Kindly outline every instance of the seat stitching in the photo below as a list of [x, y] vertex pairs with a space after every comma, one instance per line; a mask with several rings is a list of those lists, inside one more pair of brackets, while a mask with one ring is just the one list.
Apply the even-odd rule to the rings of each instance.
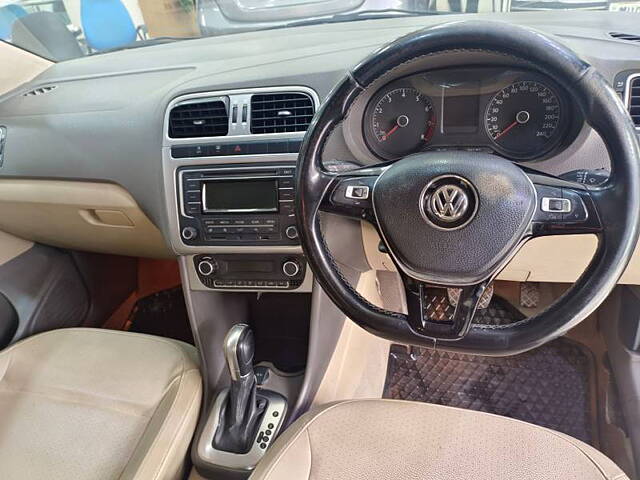
[[116, 335], [132, 338], [144, 338], [150, 341], [157, 343], [168, 345], [181, 354], [183, 358], [187, 356], [183, 349], [178, 346], [175, 341], [171, 341], [158, 337], [152, 335], [137, 333], [118, 331], [106, 329], [88, 328], [78, 327], [80, 328], [66, 328], [53, 330], [28, 337], [12, 345], [6, 349], [0, 352], [0, 356], [12, 353], [17, 347], [31, 343], [42, 338], [68, 332], [73, 333], [79, 333], [95, 335], [101, 335], [105, 334]]
[[[171, 387], [177, 380], [181, 382], [184, 374], [184, 357], [183, 359], [181, 367], [181, 372], [167, 385], [161, 398], [149, 419], [145, 428], [138, 440], [122, 470], [118, 478], [121, 478], [130, 462], [134, 454], [139, 447], [144, 437], [147, 432], [152, 419], [157, 412], [164, 398]], [[154, 439], [148, 450], [150, 451], [153, 447], [158, 437], [158, 434]], [[142, 461], [138, 470], [140, 470], [144, 465], [146, 458], [145, 456]], [[171, 407], [172, 407], [175, 401], [174, 397]], [[158, 433], [159, 435], [163, 427], [161, 427]]]
[[[128, 412], [122, 409], [94, 404], [85, 402], [70, 400], [58, 397], [45, 392], [40, 392], [24, 389], [17, 389], [5, 388], [0, 385], [0, 393], [10, 393], [30, 395], [46, 398], [56, 402], [61, 403], [97, 408], [102, 410], [114, 412], [134, 417], [146, 418], [147, 415]], [[105, 398], [103, 397], [94, 397], [97, 398]], [[71, 392], [77, 392], [72, 390]]]
[[313, 458], [310, 433], [307, 428], [306, 431], [308, 441], [309, 459], [309, 469], [308, 480], [311, 480], [312, 476], [313, 466]]
[[[157, 412], [162, 402], [163, 396], [156, 406], [153, 412], [148, 419], [147, 423], [143, 431], [139, 437], [134, 448], [132, 449], [131, 453], [128, 458], [124, 465], [122, 470], [118, 478], [122, 478], [122, 476], [127, 467], [130, 463], [137, 449], [139, 448], [142, 441], [149, 428], [150, 423], [154, 416]], [[169, 387], [181, 378], [176, 377], [170, 382]], [[141, 463], [140, 467], [142, 467], [144, 463], [144, 459]], [[151, 446], [153, 446], [153, 442]], [[151, 448], [148, 449], [151, 450]]]

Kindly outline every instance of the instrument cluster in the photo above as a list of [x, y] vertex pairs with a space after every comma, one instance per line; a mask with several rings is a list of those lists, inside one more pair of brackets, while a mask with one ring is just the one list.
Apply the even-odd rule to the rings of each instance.
[[392, 81], [373, 94], [365, 107], [363, 121], [363, 136], [368, 149], [382, 160], [394, 160], [415, 152], [451, 148], [468, 148], [489, 150], [517, 161], [525, 161], [545, 158], [566, 145], [578, 114], [562, 88], [546, 76], [531, 71], [490, 67], [475, 67], [438, 70], [415, 74]]

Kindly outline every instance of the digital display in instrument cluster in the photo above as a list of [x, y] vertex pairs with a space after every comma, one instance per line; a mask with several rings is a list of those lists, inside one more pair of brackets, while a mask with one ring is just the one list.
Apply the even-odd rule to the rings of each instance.
[[539, 158], [556, 148], [567, 132], [571, 117], [567, 100], [560, 87], [544, 76], [529, 71], [479, 67], [478, 68], [446, 69], [417, 74], [396, 80], [379, 89], [368, 102], [363, 120], [364, 138], [369, 148], [378, 156], [387, 160], [396, 159], [414, 152], [452, 147], [486, 148], [513, 160], [527, 160]]

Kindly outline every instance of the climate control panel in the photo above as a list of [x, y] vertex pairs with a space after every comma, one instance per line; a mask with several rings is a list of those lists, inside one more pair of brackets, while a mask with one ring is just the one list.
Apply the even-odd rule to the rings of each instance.
[[214, 255], [204, 254], [193, 257], [195, 269], [200, 280], [204, 285], [212, 289], [267, 290], [290, 290], [299, 288], [304, 280], [306, 272], [306, 262], [303, 255], [279, 254], [218, 254]]

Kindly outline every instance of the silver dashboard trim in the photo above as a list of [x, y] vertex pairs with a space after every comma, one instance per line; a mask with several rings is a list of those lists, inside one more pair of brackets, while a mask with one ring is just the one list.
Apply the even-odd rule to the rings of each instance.
[[216, 156], [185, 158], [172, 158], [171, 153], [171, 145], [191, 144], [195, 142], [204, 145], [237, 141], [256, 141], [272, 139], [302, 139], [304, 132], [232, 135], [213, 137], [174, 139], [168, 138], [168, 122], [170, 110], [178, 103], [190, 100], [229, 95], [249, 95], [255, 93], [282, 92], [300, 92], [309, 94], [313, 101], [315, 110], [320, 106], [320, 100], [315, 90], [304, 86], [278, 86], [208, 91], [179, 95], [172, 99], [166, 107], [163, 125], [162, 159], [165, 205], [167, 216], [170, 248], [178, 255], [185, 255], [225, 253], [302, 253], [302, 248], [298, 245], [277, 246], [259, 245], [246, 246], [238, 245], [203, 246], [190, 246], [183, 243], [180, 236], [179, 221], [183, 193], [181, 187], [178, 183], [177, 172], [180, 167], [190, 167], [203, 166], [217, 168], [229, 167], [240, 164], [249, 169], [273, 167], [260, 164], [269, 163], [278, 164], [283, 163], [285, 167], [294, 166], [298, 156], [298, 153], [258, 154]]
[[[226, 136], [206, 137], [170, 138], [168, 132], [170, 111], [176, 106], [191, 101], [212, 98], [220, 98], [228, 97], [229, 110], [233, 110], [234, 105], [239, 107], [244, 104], [250, 103], [251, 96], [255, 94], [268, 93], [300, 93], [308, 95], [311, 99], [314, 106], [314, 112], [318, 110], [320, 103], [319, 95], [314, 90], [305, 86], [279, 86], [275, 87], [261, 87], [232, 90], [226, 90], [203, 92], [181, 95], [173, 99], [166, 108], [163, 126], [163, 145], [180, 145], [196, 143], [203, 144], [226, 143], [236, 141], [245, 141], [250, 139], [255, 141], [271, 139], [293, 139], [302, 138], [306, 132], [269, 133], [265, 134], [254, 134], [250, 133], [251, 109], [249, 108], [246, 122], [231, 123], [231, 112], [229, 118], [229, 132]], [[258, 154], [254, 156], [267, 157], [272, 157], [274, 154]], [[241, 158], [246, 156], [237, 156]]]
[[[200, 458], [213, 465], [235, 470], [248, 471], [253, 470], [280, 432], [287, 409], [287, 400], [280, 394], [270, 390], [258, 388], [258, 394], [267, 400], [266, 410], [260, 422], [257, 435], [261, 432], [268, 430], [268, 425], [273, 424], [275, 428], [269, 429], [272, 433], [265, 441], [259, 444], [253, 439], [249, 452], [242, 454], [233, 453], [219, 450], [213, 447], [213, 440], [219, 424], [219, 419], [229, 391], [228, 388], [221, 391], [216, 399], [197, 443], [197, 453]], [[264, 449], [261, 445], [265, 445]]]

